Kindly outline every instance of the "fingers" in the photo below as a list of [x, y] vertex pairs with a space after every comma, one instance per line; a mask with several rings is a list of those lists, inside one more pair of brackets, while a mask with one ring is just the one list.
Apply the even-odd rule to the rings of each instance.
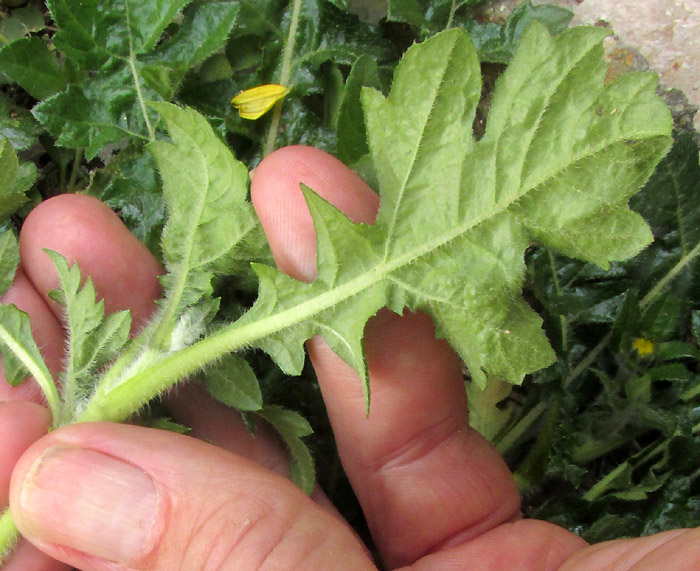
[[50, 416], [46, 409], [36, 404], [28, 402], [7, 402], [0, 404], [0, 457], [3, 461], [0, 465], [0, 509], [4, 509], [8, 502], [8, 494], [10, 478], [12, 468], [27, 448], [47, 432], [50, 425]]
[[[92, 197], [74, 194], [57, 196], [40, 204], [26, 219], [19, 239], [23, 266], [31, 281], [21, 273], [15, 285], [15, 298], [21, 298], [32, 317], [39, 344], [46, 349], [45, 354], [52, 358], [53, 372], [59, 371], [64, 349], [63, 333], [57, 320], [64, 314], [62, 308], [46, 297], [48, 292], [59, 286], [56, 271], [44, 248], [58, 251], [71, 262], [77, 262], [84, 277], [91, 276], [99, 298], [104, 299], [106, 313], [129, 308], [132, 313], [132, 332], [143, 326], [155, 308], [155, 301], [160, 294], [158, 275], [164, 271], [147, 249], [133, 236], [109, 207]], [[168, 398], [168, 404], [177, 420], [193, 429], [192, 435], [218, 444], [229, 450], [257, 460], [279, 471], [287, 471], [286, 453], [274, 437], [266, 436], [264, 426], [256, 439], [250, 437], [238, 414], [210, 398], [200, 389], [193, 385], [180, 388]], [[25, 390], [39, 391], [30, 384]]]
[[[77, 262], [84, 277], [91, 276], [99, 298], [104, 298], [106, 314], [123, 309], [131, 309], [134, 329], [140, 327], [150, 316], [155, 308], [155, 300], [160, 296], [160, 285], [157, 278], [163, 270], [144, 245], [133, 236], [109, 207], [96, 199], [86, 195], [68, 194], [57, 196], [42, 203], [33, 210], [25, 221], [20, 236], [20, 250], [23, 266], [27, 275], [37, 290], [44, 295], [59, 286], [56, 272], [50, 259], [43, 250], [48, 249], [60, 252], [70, 263]], [[61, 318], [62, 310], [54, 301], [48, 301], [49, 305], [56, 316]]]
[[175, 420], [192, 429], [189, 435], [249, 459], [285, 477], [289, 476], [289, 461], [287, 452], [269, 427], [262, 422], [256, 427], [255, 436], [251, 435], [237, 411], [217, 401], [209, 395], [204, 386], [198, 383], [184, 383], [176, 388], [166, 399], [168, 410]]
[[301, 181], [349, 215], [354, 222], [370, 223], [374, 221], [379, 204], [378, 196], [354, 173], [328, 154], [313, 148], [293, 146], [281, 149], [263, 161], [256, 170], [251, 185], [251, 197], [257, 213], [264, 228], [278, 268], [293, 277], [310, 282], [316, 274], [315, 235], [311, 217], [300, 189]]
[[[56, 270], [43, 248], [59, 251], [71, 262], [77, 261], [84, 277], [91, 276], [96, 287], [98, 298], [104, 298], [106, 314], [123, 309], [132, 309], [132, 330], [139, 329], [152, 313], [161, 288], [157, 278], [162, 271], [158, 263], [148, 251], [127, 229], [109, 207], [92, 197], [72, 194], [58, 196], [43, 202], [33, 210], [24, 222], [19, 240], [22, 265], [11, 288], [2, 298], [2, 303], [13, 303], [30, 315], [32, 331], [50, 370], [55, 376], [60, 371], [64, 350], [64, 337], [60, 322], [63, 317], [63, 308], [47, 297], [48, 292], [59, 286]], [[12, 388], [4, 382], [4, 375], [0, 371], [0, 400], [30, 400], [44, 402], [36, 383], [27, 382]]]
[[[50, 422], [50, 418], [47, 410], [33, 403], [25, 402], [0, 403], [0, 477], [0, 510], [4, 510], [8, 504], [8, 492], [12, 469], [19, 458], [28, 447], [47, 432]], [[66, 569], [66, 566], [53, 560], [47, 556], [39, 552], [30, 544], [22, 540], [8, 560], [4, 562], [2, 567], [4, 571], [56, 571]]]
[[[516, 516], [520, 501], [511, 474], [498, 454], [481, 436], [468, 427], [466, 402], [459, 361], [443, 340], [436, 340], [430, 319], [417, 313], [402, 317], [383, 311], [367, 325], [365, 337], [372, 397], [370, 415], [367, 419], [360, 380], [319, 338], [309, 342], [309, 352], [317, 372], [346, 471], [363, 506], [374, 537], [388, 566], [406, 564], [443, 547], [468, 540]], [[252, 199], [264, 227], [279, 268], [295, 277], [309, 281], [315, 275], [315, 242], [312, 222], [298, 185], [303, 182], [357, 221], [372, 222], [377, 211], [378, 198], [357, 176], [332, 157], [312, 148], [292, 147], [273, 153], [259, 165], [252, 183]]]
[[27, 451], [13, 472], [9, 502], [20, 532], [47, 554], [84, 570], [143, 569], [257, 569], [263, 567], [289, 569], [371, 569], [371, 563], [347, 526], [312, 502], [294, 484], [252, 462], [195, 439], [168, 432], [133, 426], [100, 423], [71, 425], [52, 432]]

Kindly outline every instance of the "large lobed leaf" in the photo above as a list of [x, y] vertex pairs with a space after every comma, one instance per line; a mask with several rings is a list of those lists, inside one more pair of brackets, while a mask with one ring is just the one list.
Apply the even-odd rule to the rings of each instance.
[[256, 267], [261, 283], [260, 298], [239, 325], [276, 321], [280, 328], [255, 344], [273, 356], [286, 372], [299, 372], [303, 362], [303, 341], [319, 332], [341, 357], [365, 377], [362, 337], [365, 321], [385, 305], [397, 312], [407, 309], [427, 311], [434, 318], [439, 335], [446, 337], [466, 362], [475, 381], [484, 386], [487, 373], [518, 384], [526, 374], [552, 363], [554, 355], [541, 328], [541, 319], [521, 298], [525, 249], [534, 242], [603, 266], [636, 253], [651, 241], [651, 233], [641, 217], [627, 208], [628, 199], [644, 183], [670, 144], [671, 117], [664, 104], [654, 93], [655, 77], [649, 74], [630, 74], [604, 87], [605, 70], [602, 45], [606, 32], [595, 28], [576, 28], [552, 38], [543, 25], [536, 21], [525, 35], [512, 63], [497, 85], [484, 138], [474, 141], [472, 124], [481, 89], [479, 63], [473, 46], [464, 31], [450, 30], [409, 49], [398, 68], [389, 98], [367, 88], [363, 97], [371, 155], [382, 203], [375, 226], [357, 225], [309, 190], [305, 193], [316, 225], [318, 245], [318, 277], [311, 285], [298, 282], [266, 266]]

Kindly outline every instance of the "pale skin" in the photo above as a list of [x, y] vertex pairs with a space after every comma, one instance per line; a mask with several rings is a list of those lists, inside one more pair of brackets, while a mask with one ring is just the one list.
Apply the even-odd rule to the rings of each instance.
[[[174, 418], [193, 427], [194, 438], [142, 427], [101, 423], [68, 426], [46, 434], [49, 418], [36, 388], [29, 384], [14, 388], [0, 383], [0, 505], [10, 503], [19, 530], [26, 538], [3, 569], [11, 571], [51, 571], [76, 567], [87, 570], [186, 569], [375, 569], [367, 551], [318, 490], [310, 499], [287, 480], [284, 450], [269, 430], [250, 439], [237, 414], [210, 400], [199, 387], [187, 384], [167, 399]], [[508, 468], [490, 444], [470, 428], [459, 360], [444, 341], [436, 340], [430, 319], [421, 314], [396, 315], [382, 310], [366, 327], [366, 345], [372, 388], [371, 414], [367, 419], [362, 389], [356, 375], [319, 339], [310, 340], [308, 348], [332, 422], [343, 463], [365, 513], [384, 567], [427, 570], [472, 569], [686, 570], [700, 562], [700, 530], [678, 530], [640, 539], [615, 541], [592, 546], [560, 527], [519, 517], [519, 496]], [[159, 292], [159, 265], [107, 207], [88, 197], [64, 195], [43, 203], [29, 216], [20, 235], [22, 266], [12, 290], [2, 299], [26, 309], [50, 369], [59, 370], [64, 342], [59, 308], [45, 296], [58, 282], [44, 248], [56, 249], [91, 275], [108, 311], [131, 308], [137, 328], [150, 315]], [[256, 169], [251, 194], [280, 270], [307, 281], [315, 274], [314, 229], [298, 185], [302, 181], [359, 222], [372, 223], [379, 199], [355, 174], [330, 156], [312, 148], [290, 147], [273, 153]], [[142, 484], [125, 497], [141, 499], [124, 509], [126, 519], [142, 515], [143, 538], [131, 537], [109, 510], [84, 519], [72, 499], [78, 490], [88, 490], [104, 466], [118, 474], [124, 466]], [[64, 495], [51, 496], [50, 517], [35, 517], [31, 507], [56, 482]], [[100, 504], [100, 498], [88, 495], [84, 501]]]

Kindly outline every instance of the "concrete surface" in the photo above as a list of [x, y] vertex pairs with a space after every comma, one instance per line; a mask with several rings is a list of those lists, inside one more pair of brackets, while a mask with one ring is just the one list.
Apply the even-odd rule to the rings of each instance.
[[[663, 84], [682, 90], [693, 106], [700, 107], [700, 0], [534, 0], [533, 4], [551, 3], [562, 5], [574, 11], [576, 15], [573, 24], [599, 24], [604, 21], [611, 25], [621, 45], [626, 45], [639, 51], [659, 75]], [[700, 113], [695, 116], [694, 127], [700, 131]]]

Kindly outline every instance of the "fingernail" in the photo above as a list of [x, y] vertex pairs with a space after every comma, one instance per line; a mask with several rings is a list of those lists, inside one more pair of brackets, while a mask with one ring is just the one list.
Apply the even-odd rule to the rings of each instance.
[[46, 450], [28, 471], [21, 488], [18, 524], [24, 535], [70, 548], [115, 562], [126, 562], [143, 555], [148, 549], [151, 532], [154, 526], [157, 503], [157, 493], [154, 483], [144, 471], [130, 464], [98, 452], [70, 447], [55, 446]]

